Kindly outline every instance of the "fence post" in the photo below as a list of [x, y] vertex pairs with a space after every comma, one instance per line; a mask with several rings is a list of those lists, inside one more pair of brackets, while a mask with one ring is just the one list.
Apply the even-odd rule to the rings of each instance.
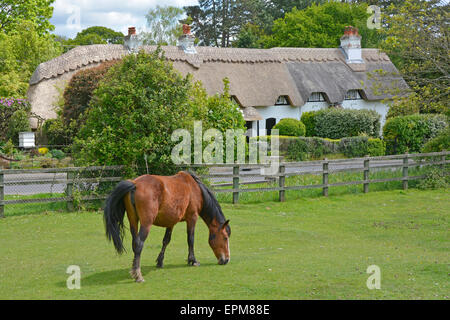
[[364, 193], [368, 193], [369, 191], [369, 168], [370, 164], [369, 163], [369, 159], [365, 159], [364, 162], [364, 178], [363, 191]]
[[323, 186], [324, 184], [323, 191], [323, 196], [328, 196], [328, 164], [327, 158], [324, 158], [325, 162], [323, 164]]
[[68, 171], [67, 174], [67, 183], [66, 196], [69, 198], [67, 202], [67, 210], [70, 211], [74, 211], [73, 194], [73, 188], [74, 172], [72, 171]]
[[[233, 165], [233, 189], [239, 189], [239, 165], [235, 165], [234, 167]], [[238, 202], [239, 196], [239, 192], [237, 192], [233, 191], [233, 204], [237, 204]]]
[[[282, 188], [284, 188], [285, 184], [285, 175], [284, 177], [285, 170], [285, 166], [281, 164], [279, 166], [279, 175], [280, 173], [279, 180], [279, 187]], [[284, 202], [285, 200], [285, 191], [286, 190], [282, 189], [279, 192], [279, 200], [280, 202]]]
[[407, 190], [408, 188], [408, 153], [405, 153], [403, 160], [403, 164], [402, 177], [403, 177], [402, 182], [403, 190]]
[[4, 203], [3, 205], [4, 197], [4, 175], [3, 170], [0, 169], [0, 218], [4, 218]]

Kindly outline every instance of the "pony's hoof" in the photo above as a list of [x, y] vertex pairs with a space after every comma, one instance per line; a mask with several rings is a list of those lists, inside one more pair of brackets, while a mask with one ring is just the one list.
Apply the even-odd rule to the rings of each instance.
[[161, 262], [162, 263], [158, 262], [156, 266], [158, 268], [163, 268], [163, 263]]
[[197, 267], [200, 266], [200, 263], [196, 261], [190, 261], [189, 260], [188, 265]]
[[144, 278], [140, 277], [142, 278], [138, 278], [134, 281], [137, 283], [140, 283], [145, 282]]

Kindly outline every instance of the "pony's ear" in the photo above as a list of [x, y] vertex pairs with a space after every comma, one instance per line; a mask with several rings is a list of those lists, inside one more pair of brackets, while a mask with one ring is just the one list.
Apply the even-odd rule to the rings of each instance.
[[221, 229], [223, 229], [229, 224], [230, 220], [227, 220], [222, 224]]

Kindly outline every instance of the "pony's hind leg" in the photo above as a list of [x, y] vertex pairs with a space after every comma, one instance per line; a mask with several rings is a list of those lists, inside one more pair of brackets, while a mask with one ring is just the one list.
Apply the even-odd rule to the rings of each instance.
[[140, 255], [142, 251], [143, 243], [146, 237], [141, 241], [141, 232], [138, 233], [138, 229], [139, 219], [135, 209], [131, 202], [131, 196], [129, 192], [126, 196], [124, 201], [128, 219], [130, 224], [130, 232], [132, 236], [132, 248], [134, 253], [134, 257], [132, 265], [132, 269], [130, 271], [130, 276], [137, 281], [143, 281], [142, 275], [140, 269]]
[[163, 262], [164, 258], [165, 250], [171, 239], [171, 236], [173, 228], [166, 228], [166, 231], [163, 240], [162, 248], [158, 256], [157, 261], [157, 266], [158, 268], [162, 268], [163, 266]]
[[144, 243], [148, 235], [149, 231], [150, 228], [141, 226], [139, 232], [137, 236], [133, 237], [133, 247], [134, 257], [131, 271], [130, 272], [131, 276], [135, 279], [136, 282], [144, 282], [144, 278], [142, 276], [140, 265], [140, 258]]

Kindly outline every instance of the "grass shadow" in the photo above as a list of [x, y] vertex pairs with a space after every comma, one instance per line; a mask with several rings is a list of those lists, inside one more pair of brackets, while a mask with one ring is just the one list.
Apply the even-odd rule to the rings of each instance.
[[[111, 270], [95, 273], [81, 278], [81, 286], [99, 286], [123, 284], [129, 284], [134, 282], [130, 275], [130, 268], [125, 268], [123, 269]], [[167, 264], [162, 268], [158, 268], [155, 266], [142, 266], [141, 271], [144, 278], [147, 276], [151, 276], [151, 273], [166, 270], [178, 269], [183, 268], [197, 268], [192, 266], [188, 266], [186, 262], [186, 264]], [[200, 267], [205, 267], [216, 266], [218, 263], [203, 263]], [[66, 287], [67, 283], [64, 281], [58, 283], [58, 287]]]

